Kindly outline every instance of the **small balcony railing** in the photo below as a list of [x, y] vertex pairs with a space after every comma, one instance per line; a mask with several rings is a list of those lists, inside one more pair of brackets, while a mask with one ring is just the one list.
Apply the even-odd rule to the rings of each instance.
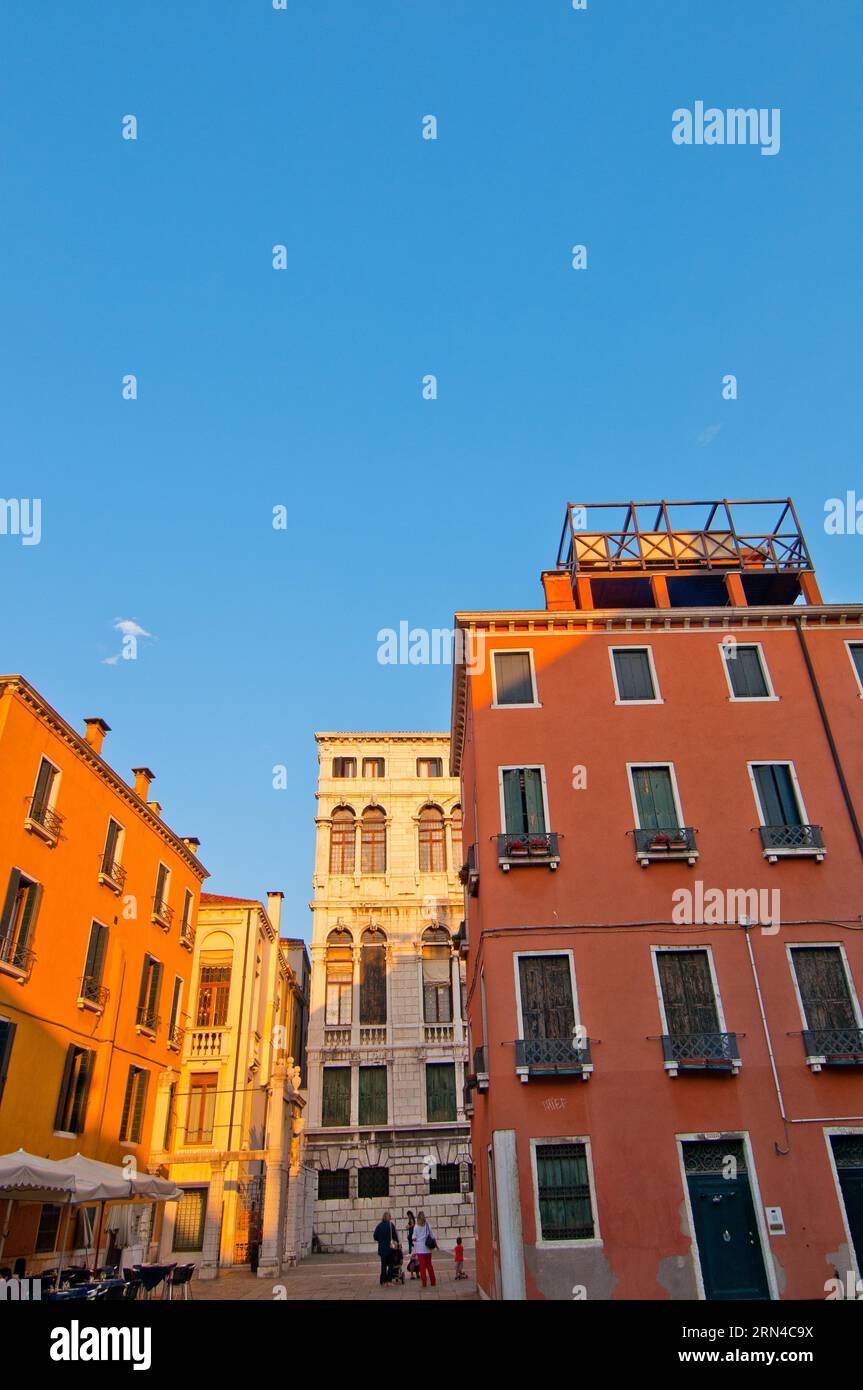
[[178, 1024], [174, 1024], [169, 1030], [167, 1039], [168, 1047], [173, 1050], [180, 1051], [182, 1050], [186, 1030]]
[[196, 932], [194, 927], [189, 923], [184, 921], [181, 925], [180, 934], [180, 945], [191, 951], [194, 949], [194, 945]]
[[154, 897], [152, 908], [152, 920], [163, 927], [164, 930], [168, 930], [173, 920], [174, 910], [166, 901], [158, 897]]
[[460, 882], [467, 887], [471, 896], [478, 896], [480, 877], [478, 863], [478, 846], [472, 845], [467, 848], [466, 861], [459, 871]]
[[65, 817], [46, 804], [40, 802], [34, 797], [30, 802], [28, 811], [25, 821], [25, 828], [35, 832], [54, 846], [59, 841]]
[[694, 1032], [662, 1035], [664, 1066], [671, 1076], [676, 1076], [679, 1071], [699, 1071], [716, 1070], [737, 1074], [741, 1065], [737, 1033], [713, 1032]]
[[228, 1028], [219, 1026], [187, 1028], [184, 1037], [187, 1056], [193, 1060], [219, 1060], [227, 1054]]
[[558, 835], [554, 832], [531, 833], [505, 833], [497, 836], [498, 864], [506, 872], [513, 866], [526, 865], [545, 866], [553, 870], [559, 866]]
[[22, 984], [29, 979], [36, 957], [34, 952], [23, 942], [12, 937], [0, 938], [0, 967], [6, 967], [7, 973], [14, 973]]
[[324, 1046], [330, 1048], [350, 1046], [352, 1029], [350, 1024], [345, 1025], [325, 1025], [324, 1032]]
[[454, 1038], [454, 1027], [452, 1023], [447, 1024], [426, 1024], [424, 1027], [424, 1034], [426, 1043], [437, 1044], [445, 1044], [452, 1043]]
[[474, 1048], [473, 1065], [473, 1070], [476, 1077], [477, 1088], [481, 1091], [486, 1091], [489, 1085], [488, 1068], [487, 1049], [484, 1045]]
[[821, 825], [768, 825], [759, 827], [764, 856], [771, 862], [775, 862], [780, 857], [811, 856], [821, 863], [826, 853], [822, 829]]
[[91, 976], [84, 976], [80, 982], [79, 995], [79, 1002], [87, 1004], [100, 1010], [104, 1008], [110, 996], [108, 988], [103, 985]]
[[360, 1045], [384, 1045], [387, 1041], [387, 1029], [386, 1025], [369, 1025], [360, 1027]]
[[813, 1071], [821, 1070], [821, 1066], [863, 1066], [863, 1029], [847, 1027], [836, 1029], [804, 1030], [803, 1037], [807, 1060]]
[[635, 846], [635, 857], [644, 868], [651, 862], [666, 860], [684, 860], [691, 864], [698, 858], [696, 835], [694, 827], [668, 826], [662, 826], [647, 829], [637, 828], [633, 831]]
[[136, 1014], [136, 1025], [139, 1030], [155, 1034], [161, 1021], [155, 1010], [148, 1006], [144, 1005], [138, 1007]]
[[587, 1080], [593, 1070], [589, 1038], [574, 1036], [561, 1038], [523, 1039], [516, 1041], [516, 1072], [524, 1083], [530, 1078], [548, 1075], [577, 1075]]
[[119, 861], [103, 860], [101, 866], [99, 874], [99, 882], [110, 888], [117, 894], [122, 893], [126, 881], [127, 870]]

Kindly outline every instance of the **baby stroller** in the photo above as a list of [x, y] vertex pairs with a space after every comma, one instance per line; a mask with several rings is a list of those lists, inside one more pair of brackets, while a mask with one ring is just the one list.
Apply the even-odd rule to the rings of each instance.
[[398, 1283], [404, 1284], [403, 1255], [401, 1245], [397, 1244], [392, 1244], [387, 1257], [387, 1282]]

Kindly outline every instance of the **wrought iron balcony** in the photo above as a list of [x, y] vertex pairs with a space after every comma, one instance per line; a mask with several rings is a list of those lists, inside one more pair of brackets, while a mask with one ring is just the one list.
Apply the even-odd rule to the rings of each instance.
[[181, 1052], [186, 1030], [178, 1024], [174, 1024], [168, 1031], [167, 1046], [173, 1050]]
[[590, 1043], [588, 1038], [577, 1035], [571, 1037], [516, 1040], [516, 1071], [522, 1082], [527, 1082], [529, 1078], [547, 1075], [577, 1075], [586, 1081], [593, 1070]]
[[155, 1034], [161, 1021], [155, 1010], [146, 1005], [138, 1006], [136, 1014], [136, 1026], [140, 1030]]
[[480, 876], [478, 862], [478, 849], [476, 845], [472, 845], [467, 848], [466, 860], [459, 872], [460, 883], [467, 886], [470, 896], [478, 897]]
[[122, 893], [126, 881], [127, 871], [124, 866], [117, 861], [103, 860], [101, 866], [99, 874], [99, 882], [110, 888], [118, 894]]
[[644, 868], [651, 862], [665, 860], [685, 860], [692, 865], [698, 857], [698, 852], [695, 828], [683, 826], [661, 826], [647, 829], [637, 828], [633, 831], [636, 859]]
[[191, 951], [194, 949], [194, 945], [196, 932], [194, 927], [189, 923], [184, 921], [181, 925], [180, 936], [180, 945]]
[[717, 1070], [737, 1074], [741, 1065], [738, 1043], [736, 1033], [703, 1032], [673, 1034], [661, 1036], [665, 1068], [673, 1078], [680, 1071], [696, 1071]]
[[779, 857], [814, 856], [821, 863], [826, 853], [821, 825], [767, 825], [759, 827], [764, 856], [771, 862], [775, 862]]
[[18, 978], [20, 983], [24, 983], [29, 978], [36, 959], [35, 953], [21, 941], [13, 937], [0, 938], [0, 968], [7, 967], [7, 973], [14, 973]]
[[473, 1069], [476, 1076], [477, 1088], [481, 1091], [487, 1091], [489, 1084], [487, 1052], [487, 1048], [483, 1045], [475, 1048], [473, 1060]]
[[25, 821], [25, 828], [36, 833], [53, 845], [59, 841], [65, 817], [49, 806], [32, 797]]
[[85, 1003], [102, 1010], [109, 999], [109, 990], [91, 976], [84, 976], [81, 981], [79, 991], [79, 1003]]
[[499, 866], [505, 871], [516, 865], [543, 865], [553, 870], [559, 866], [558, 835], [554, 831], [541, 833], [505, 833], [497, 836]]
[[468, 1078], [465, 1082], [463, 1089], [463, 1108], [465, 1116], [469, 1118], [474, 1114], [474, 1100], [475, 1078]]
[[803, 1037], [807, 1060], [813, 1071], [820, 1070], [822, 1065], [833, 1066], [863, 1066], [863, 1029], [846, 1027], [837, 1029], [828, 1029], [804, 1030]]
[[152, 910], [152, 919], [164, 928], [164, 930], [168, 930], [173, 920], [174, 910], [166, 901], [154, 896]]

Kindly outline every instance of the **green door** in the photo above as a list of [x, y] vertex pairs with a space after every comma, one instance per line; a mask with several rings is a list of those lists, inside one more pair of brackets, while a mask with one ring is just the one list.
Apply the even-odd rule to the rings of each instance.
[[848, 1226], [859, 1270], [863, 1270], [863, 1132], [842, 1136], [832, 1136], [831, 1141]]
[[753, 1203], [747, 1174], [739, 1172], [736, 1178], [725, 1178], [719, 1173], [686, 1174], [694, 1220], [698, 1253], [707, 1300], [766, 1300], [770, 1297]]

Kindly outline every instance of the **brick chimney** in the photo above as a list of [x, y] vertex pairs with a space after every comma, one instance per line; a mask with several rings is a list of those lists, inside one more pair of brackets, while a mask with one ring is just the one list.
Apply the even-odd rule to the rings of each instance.
[[112, 730], [105, 720], [99, 717], [85, 718], [85, 737], [86, 741], [96, 754], [100, 754], [104, 739], [106, 734]]
[[155, 774], [148, 767], [138, 767], [131, 769], [135, 778], [134, 787], [134, 792], [142, 801], [146, 802], [148, 797], [150, 785], [155, 778]]
[[157, 817], [161, 817], [161, 812], [162, 808], [160, 803], [154, 800], [147, 803], [147, 804], [152, 813]]
[[193, 855], [197, 856], [198, 850], [200, 846], [200, 842], [199, 838], [192, 836], [182, 836], [181, 838], [183, 842]]
[[284, 895], [282, 891], [272, 891], [267, 893], [267, 911], [269, 919], [277, 935], [279, 937], [282, 902]]
[[558, 611], [571, 610], [575, 607], [570, 577], [567, 571], [542, 571], [542, 580], [545, 596], [547, 611]]

